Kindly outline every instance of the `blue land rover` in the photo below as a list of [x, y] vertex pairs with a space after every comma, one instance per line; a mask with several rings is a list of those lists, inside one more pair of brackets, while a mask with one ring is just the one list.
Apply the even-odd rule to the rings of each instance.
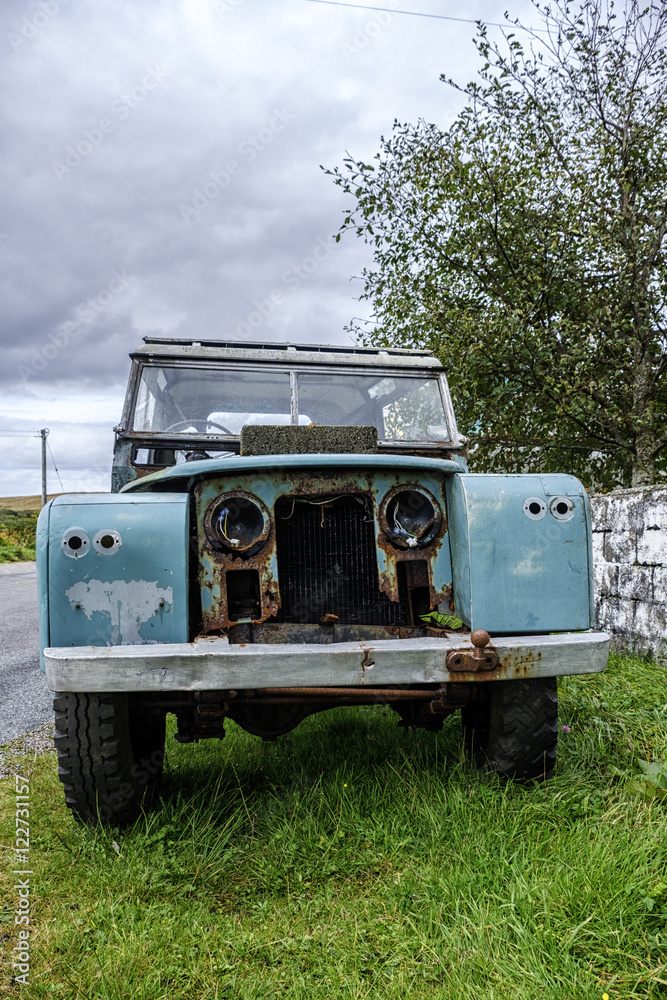
[[54, 699], [59, 767], [68, 806], [84, 822], [127, 823], [154, 798], [162, 770], [166, 713], [175, 714], [179, 742], [223, 737], [226, 718], [264, 739], [276, 739], [309, 715], [335, 706], [384, 703], [396, 711], [401, 725], [438, 730], [448, 714], [461, 710], [465, 746], [480, 765], [525, 782], [552, 775], [557, 741], [557, 676], [604, 670], [610, 637], [594, 630], [590, 523], [586, 492], [571, 475], [488, 475], [467, 472], [467, 441], [458, 431], [445, 374], [435, 357], [420, 351], [147, 338], [134, 354], [122, 422], [116, 428], [111, 493], [61, 496], [44, 507], [37, 530], [42, 664]]

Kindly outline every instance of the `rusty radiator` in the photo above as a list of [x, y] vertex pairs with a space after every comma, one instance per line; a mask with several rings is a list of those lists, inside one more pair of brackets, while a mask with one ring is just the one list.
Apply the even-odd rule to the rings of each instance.
[[341, 624], [403, 625], [410, 623], [405, 601], [393, 602], [379, 590], [375, 540], [375, 527], [369, 501], [365, 496], [347, 496], [325, 500], [284, 499], [276, 505], [277, 556], [282, 606], [276, 620], [286, 622], [317, 623], [334, 614]]

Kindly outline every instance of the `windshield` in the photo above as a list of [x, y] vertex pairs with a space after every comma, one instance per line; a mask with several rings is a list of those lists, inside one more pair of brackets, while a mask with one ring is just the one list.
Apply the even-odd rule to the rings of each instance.
[[225, 369], [143, 366], [134, 414], [133, 430], [153, 433], [239, 436], [243, 426], [252, 424], [349, 425], [376, 426], [380, 440], [445, 442], [450, 439], [437, 375], [384, 375], [380, 373], [350, 374], [344, 371], [313, 373], [279, 373], [258, 369], [251, 371]]

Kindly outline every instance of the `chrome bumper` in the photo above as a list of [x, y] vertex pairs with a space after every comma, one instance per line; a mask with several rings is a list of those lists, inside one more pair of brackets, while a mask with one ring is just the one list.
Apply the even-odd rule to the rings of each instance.
[[50, 690], [63, 692], [178, 691], [245, 689], [267, 689], [275, 687], [384, 687], [453, 682], [485, 682], [599, 672], [605, 669], [611, 636], [603, 632], [581, 632], [547, 635], [494, 637], [491, 642], [498, 655], [499, 665], [490, 670], [450, 672], [446, 665], [447, 653], [456, 650], [473, 651], [469, 635], [459, 634], [436, 638], [403, 639], [325, 644], [230, 644], [226, 638], [201, 639], [192, 643], [46, 648], [44, 656], [47, 683]]

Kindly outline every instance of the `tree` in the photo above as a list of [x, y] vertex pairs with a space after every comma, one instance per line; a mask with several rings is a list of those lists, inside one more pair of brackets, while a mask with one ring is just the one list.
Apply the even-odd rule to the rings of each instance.
[[611, 0], [555, 1], [549, 6], [533, 0], [544, 27], [531, 30], [520, 25], [496, 44], [479, 23], [476, 45], [483, 63], [476, 81], [458, 89], [467, 97], [464, 108], [447, 131], [429, 123], [398, 124], [370, 164], [347, 157], [342, 168], [328, 172], [356, 202], [342, 225], [374, 247], [374, 267], [364, 270], [363, 298], [373, 303], [374, 323], [370, 331], [358, 321], [351, 326], [367, 344], [430, 347], [439, 355], [449, 375], [462, 429], [471, 436], [474, 469], [496, 471], [572, 471], [594, 488], [649, 484], [667, 468], [667, 369], [665, 236], [667, 223], [667, 5], [627, 0], [619, 16]]

